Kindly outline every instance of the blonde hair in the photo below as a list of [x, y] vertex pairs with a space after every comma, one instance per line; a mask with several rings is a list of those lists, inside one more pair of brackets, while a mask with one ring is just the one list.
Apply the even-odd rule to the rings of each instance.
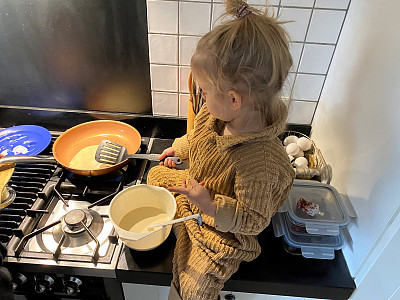
[[292, 64], [292, 59], [289, 49], [289, 35], [282, 25], [284, 23], [277, 20], [277, 16], [269, 15], [267, 4], [265, 13], [252, 7], [246, 7], [251, 13], [240, 18], [236, 18], [237, 8], [244, 2], [240, 0], [225, 0], [226, 12], [223, 17], [234, 15], [233, 19], [224, 22], [203, 36], [199, 41], [195, 52], [191, 60], [191, 67], [193, 71], [213, 85], [216, 91], [222, 94], [232, 88], [240, 93], [247, 94], [252, 101], [255, 109], [261, 112], [267, 125], [271, 124], [282, 111], [280, 94]]

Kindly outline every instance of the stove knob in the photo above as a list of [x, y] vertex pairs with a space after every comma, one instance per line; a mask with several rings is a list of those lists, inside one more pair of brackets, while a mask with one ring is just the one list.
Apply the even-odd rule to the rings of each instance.
[[19, 285], [21, 285], [27, 281], [27, 279], [23, 274], [19, 273], [17, 274], [15, 274], [17, 275], [13, 277], [13, 287], [14, 291]]
[[51, 277], [47, 275], [36, 275], [34, 276], [35, 284], [35, 291], [38, 293], [43, 293], [46, 291], [50, 291], [52, 288], [53, 283], [54, 285], [54, 279]]
[[68, 295], [70, 295], [81, 292], [80, 291], [79, 288], [82, 283], [83, 282], [79, 279], [75, 277], [69, 277], [63, 279], [64, 288], [64, 292]]

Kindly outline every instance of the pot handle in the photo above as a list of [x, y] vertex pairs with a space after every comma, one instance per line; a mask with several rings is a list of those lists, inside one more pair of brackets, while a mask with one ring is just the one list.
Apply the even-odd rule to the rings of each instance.
[[0, 159], [0, 164], [7, 163], [55, 163], [56, 161], [54, 157], [52, 156], [38, 155], [36, 156], [7, 156]]
[[127, 231], [123, 231], [119, 230], [118, 232], [118, 236], [122, 239], [136, 241], [141, 239], [161, 229], [161, 228], [153, 231], [142, 233], [134, 233]]

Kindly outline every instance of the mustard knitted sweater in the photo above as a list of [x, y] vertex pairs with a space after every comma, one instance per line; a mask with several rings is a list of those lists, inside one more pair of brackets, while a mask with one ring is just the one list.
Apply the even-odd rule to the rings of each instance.
[[[183, 195], [176, 196], [178, 218], [197, 213], [202, 214], [203, 225], [199, 227], [195, 219], [185, 222], [178, 239], [174, 257], [174, 281], [183, 299], [216, 299], [218, 294], [224, 283], [237, 269], [241, 261], [250, 261], [259, 256], [261, 249], [256, 236], [268, 226], [272, 217], [287, 197], [295, 175], [280, 141], [277, 136], [284, 130], [287, 113], [286, 107], [282, 104], [280, 118], [261, 131], [229, 136], [220, 136], [224, 124], [210, 115], [205, 104], [196, 117], [194, 129], [186, 135], [175, 140], [172, 146], [179, 157], [190, 162], [190, 167], [186, 170], [180, 170], [159, 166], [152, 168], [148, 176], [148, 184], [163, 186], [180, 186], [183, 179], [195, 178], [198, 182], [203, 181], [212, 198], [218, 202], [215, 219], [206, 215]], [[198, 251], [193, 250], [195, 245]]]

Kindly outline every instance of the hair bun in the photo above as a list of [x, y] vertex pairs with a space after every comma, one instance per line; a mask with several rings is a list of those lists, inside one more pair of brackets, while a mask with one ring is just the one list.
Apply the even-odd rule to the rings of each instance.
[[225, 0], [225, 4], [226, 10], [227, 13], [235, 16], [237, 15], [237, 11], [241, 5], [245, 5], [247, 9], [248, 5], [247, 2], [242, 0]]

